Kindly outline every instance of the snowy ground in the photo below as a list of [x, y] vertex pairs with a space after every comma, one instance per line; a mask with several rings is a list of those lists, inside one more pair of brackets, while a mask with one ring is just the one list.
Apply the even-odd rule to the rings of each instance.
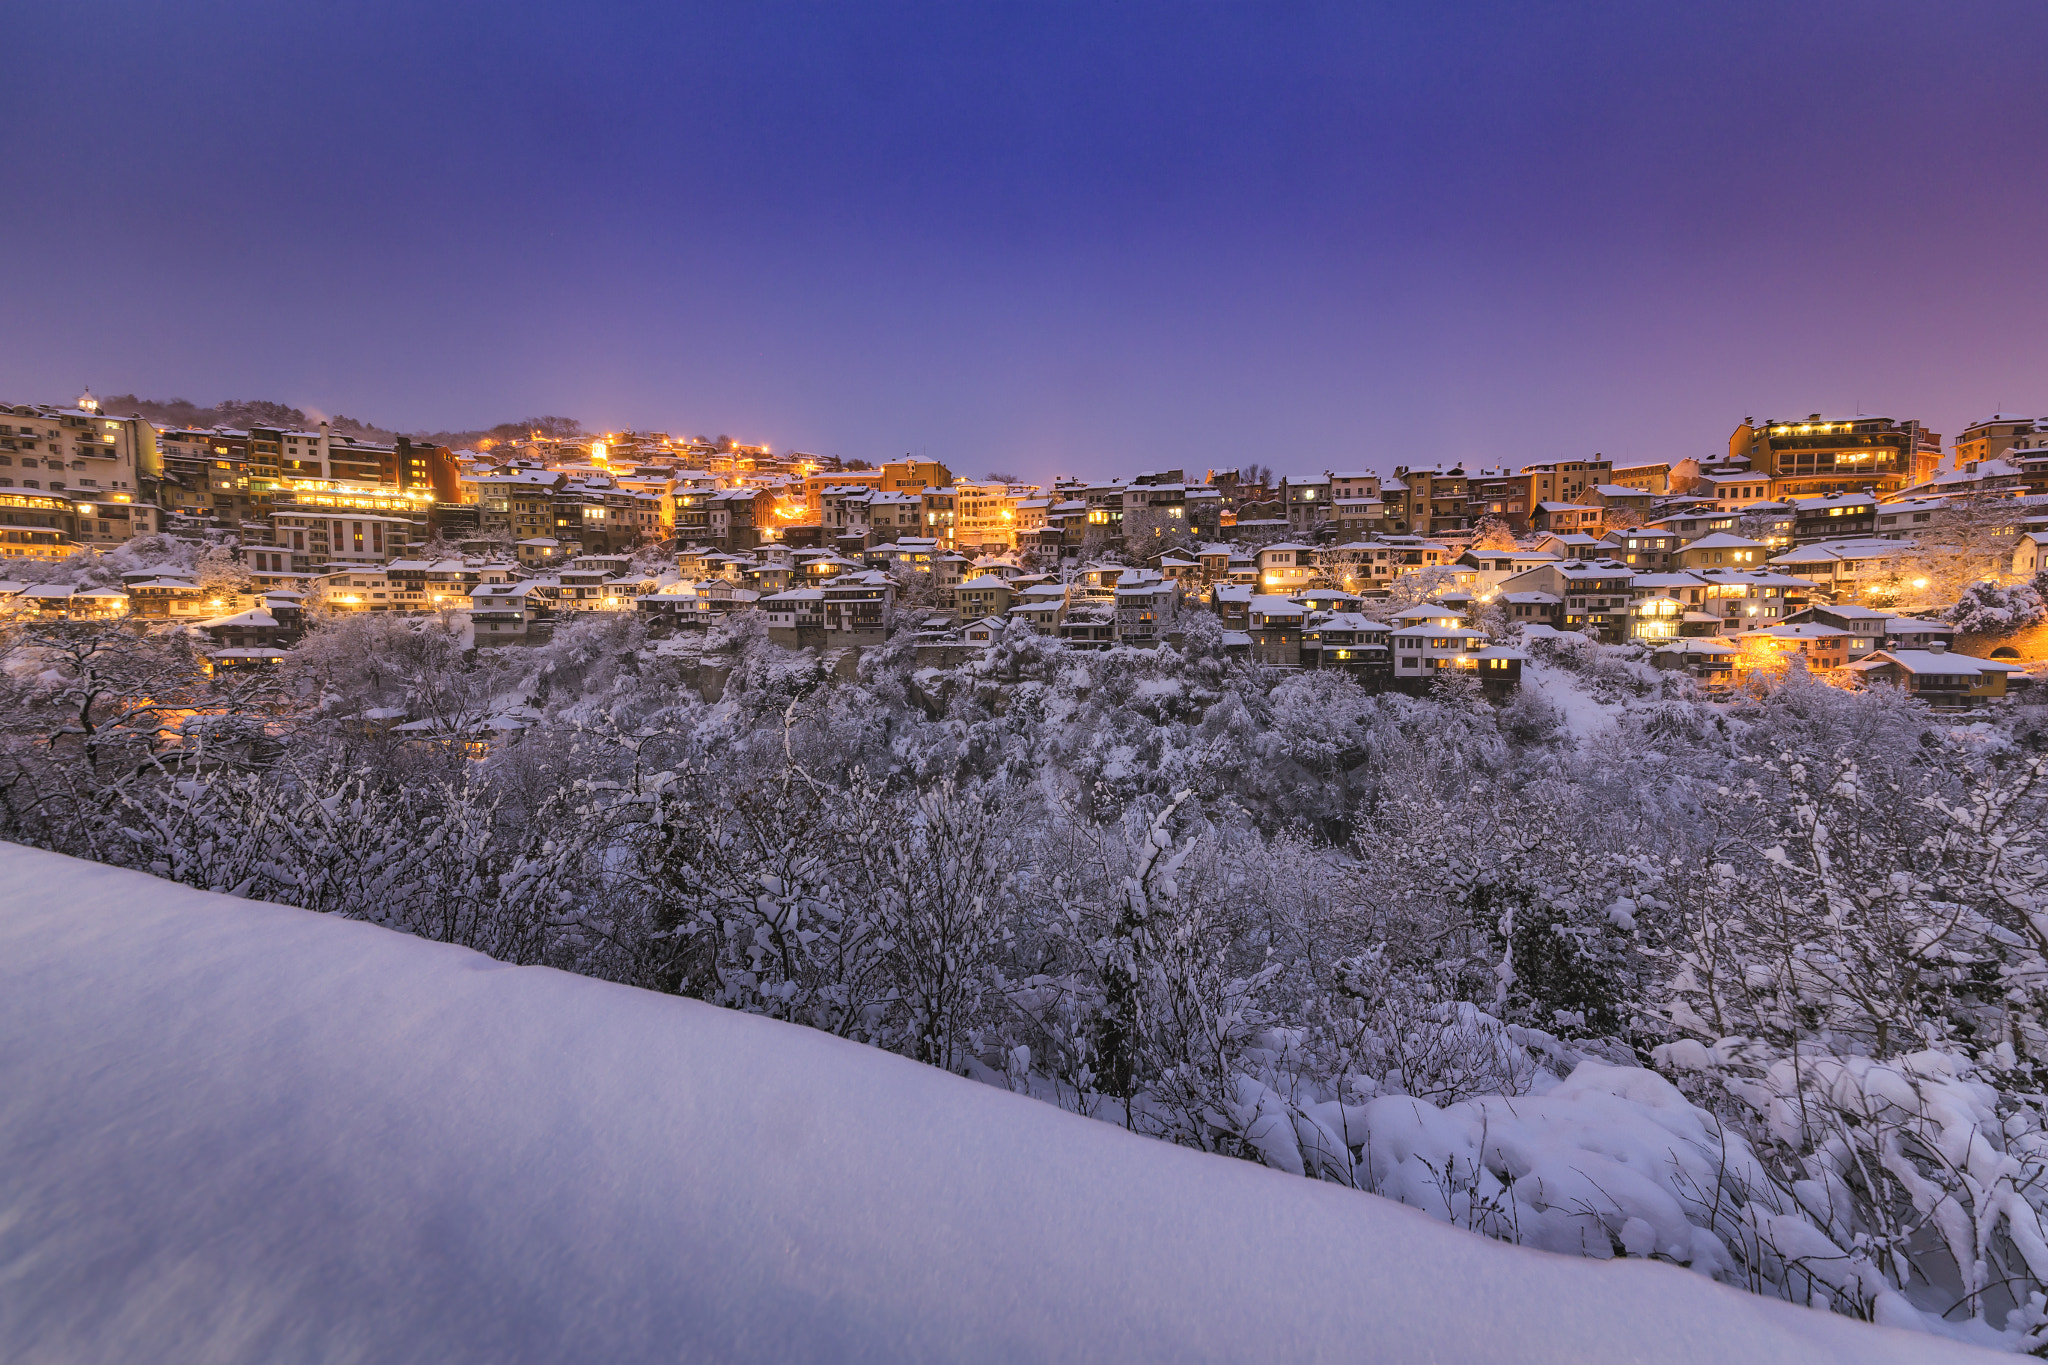
[[1583, 680], [1551, 664], [1532, 660], [1525, 664], [1521, 684], [1524, 688], [1536, 692], [1558, 709], [1566, 732], [1575, 740], [1587, 740], [1613, 729], [1620, 709], [1593, 696], [1586, 690]]
[[365, 925], [197, 892], [136, 874], [0, 844], [0, 1359], [15, 1362], [1263, 1359], [1398, 1362], [1938, 1362], [1977, 1352], [1743, 1294], [1668, 1265], [1556, 1258], [1474, 1237], [1374, 1197], [1164, 1145], [816, 1032], [545, 970], [516, 968]]

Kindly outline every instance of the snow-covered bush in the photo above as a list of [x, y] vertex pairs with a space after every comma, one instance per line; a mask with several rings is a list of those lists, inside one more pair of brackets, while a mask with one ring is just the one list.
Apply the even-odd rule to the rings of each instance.
[[1974, 634], [2005, 635], [2031, 627], [2048, 618], [2048, 609], [2036, 587], [2029, 583], [2017, 583], [2002, 587], [1987, 578], [1973, 583], [1964, 589], [1947, 616], [1960, 632]]

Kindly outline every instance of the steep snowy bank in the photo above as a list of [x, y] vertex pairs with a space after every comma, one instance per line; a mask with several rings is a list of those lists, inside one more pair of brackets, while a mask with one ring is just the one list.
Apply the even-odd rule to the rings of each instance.
[[1497, 1244], [1369, 1196], [1161, 1144], [815, 1032], [546, 970], [516, 968], [358, 923], [211, 895], [140, 875], [0, 844], [0, 1357], [12, 1361], [470, 1361], [746, 1359], [1370, 1359], [1376, 1361], [1940, 1361], [1977, 1353], [1750, 1296], [1665, 1265], [1575, 1261]]

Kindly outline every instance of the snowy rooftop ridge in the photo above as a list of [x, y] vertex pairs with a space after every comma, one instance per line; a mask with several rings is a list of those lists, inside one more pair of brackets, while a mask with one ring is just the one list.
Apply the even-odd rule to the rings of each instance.
[[462, 1362], [720, 1360], [1333, 1359], [1767, 1365], [1779, 1361], [1937, 1364], [1978, 1354], [1928, 1335], [1897, 1333], [1746, 1294], [1667, 1264], [1583, 1261], [1502, 1246], [1368, 1195], [1162, 1144], [811, 1030], [545, 969], [513, 967], [367, 925], [218, 895], [18, 846], [0, 845], [0, 1180], [0, 1357], [15, 1360], [254, 1362], [306, 1358]]

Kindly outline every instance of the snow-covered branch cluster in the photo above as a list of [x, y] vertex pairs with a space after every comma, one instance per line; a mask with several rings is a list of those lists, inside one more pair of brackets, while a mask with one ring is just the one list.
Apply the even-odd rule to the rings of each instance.
[[1200, 630], [1180, 650], [1079, 652], [1021, 632], [955, 669], [918, 668], [909, 649], [872, 649], [854, 670], [774, 646], [743, 621], [679, 650], [624, 617], [574, 625], [530, 651], [476, 655], [431, 622], [332, 622], [264, 678], [211, 677], [177, 640], [79, 624], [16, 635], [0, 687], [0, 834], [217, 890], [370, 920], [514, 962], [551, 964], [824, 1029], [1166, 1139], [1396, 1199], [1487, 1235], [1584, 1255], [1658, 1257], [1758, 1292], [2027, 1351], [2048, 1342], [2048, 847], [2048, 727], [2034, 707], [1963, 723], [1881, 689], [1855, 694], [1794, 678], [1760, 696], [1707, 706], [1625, 655], [1572, 637], [1535, 660], [1515, 697], [1372, 695], [1336, 672], [1272, 672], [1228, 655]]

